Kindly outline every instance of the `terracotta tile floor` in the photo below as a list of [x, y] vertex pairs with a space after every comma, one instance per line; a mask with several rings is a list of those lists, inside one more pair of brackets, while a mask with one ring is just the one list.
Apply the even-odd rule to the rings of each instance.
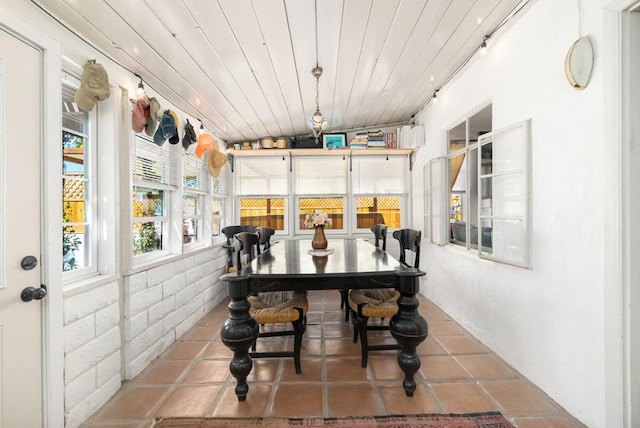
[[[413, 398], [406, 397], [401, 385], [402, 375], [396, 361], [397, 351], [379, 351], [370, 353], [368, 368], [360, 368], [360, 345], [352, 343], [352, 326], [345, 322], [339, 308], [340, 298], [338, 291], [311, 291], [309, 295], [310, 308], [302, 352], [302, 374], [296, 375], [291, 358], [256, 359], [249, 378], [250, 390], [246, 402], [238, 402], [234, 392], [235, 380], [229, 373], [230, 352], [220, 341], [219, 330], [227, 315], [227, 301], [220, 304], [134, 380], [124, 383], [121, 390], [82, 426], [89, 428], [105, 427], [149, 427], [156, 416], [297, 416], [322, 416], [373, 415], [419, 413], [457, 413], [499, 410], [517, 427], [583, 427], [580, 423], [467, 332], [432, 303], [420, 296], [420, 312], [428, 321], [430, 328], [429, 338], [418, 348], [421, 359], [421, 369], [416, 375], [417, 388]], [[263, 338], [258, 343], [259, 349], [279, 349], [285, 344], [292, 349], [292, 338]], [[374, 341], [393, 340], [387, 332], [371, 332]]]

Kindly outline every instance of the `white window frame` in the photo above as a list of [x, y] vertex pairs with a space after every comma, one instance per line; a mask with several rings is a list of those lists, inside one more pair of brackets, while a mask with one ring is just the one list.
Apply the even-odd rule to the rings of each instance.
[[[479, 137], [478, 176], [478, 211], [479, 215], [478, 240], [478, 251], [479, 257], [526, 268], [531, 268], [531, 120], [526, 120]], [[523, 160], [521, 166], [487, 174], [481, 174], [481, 148], [491, 144], [493, 154], [497, 145], [510, 144], [520, 144], [514, 149], [520, 152]], [[511, 205], [518, 213], [503, 213], [495, 216], [495, 207], [488, 211], [482, 205], [482, 195], [490, 183], [505, 178], [511, 179], [511, 187], [491, 185], [492, 202], [499, 200], [507, 201], [504, 206]], [[492, 226], [492, 252], [483, 250], [481, 224], [490, 222]], [[519, 230], [522, 240], [518, 243], [514, 233], [510, 233], [506, 228], [496, 230], [495, 222], [510, 223], [512, 229]], [[522, 189], [519, 194], [512, 191], [514, 187]], [[503, 241], [507, 244], [500, 247], [496, 244]], [[508, 251], [511, 247], [515, 251]], [[497, 236], [503, 239], [496, 240]], [[514, 186], [515, 181], [518, 185]]]
[[[182, 154], [182, 182], [183, 186], [182, 203], [182, 217], [183, 225], [180, 230], [182, 230], [184, 235], [184, 225], [185, 221], [195, 219], [197, 224], [196, 236], [196, 240], [188, 243], [184, 243], [184, 236], [182, 241], [184, 251], [192, 250], [203, 246], [205, 242], [205, 197], [208, 192], [210, 180], [209, 181], [205, 161], [196, 157], [192, 146]], [[185, 202], [186, 198], [192, 198], [196, 200], [195, 213], [185, 213]], [[187, 175], [191, 177], [189, 182]]]
[[[138, 266], [170, 255], [177, 236], [172, 230], [182, 230], [181, 226], [172, 227], [172, 219], [173, 205], [179, 200], [182, 207], [182, 199], [176, 182], [178, 175], [179, 160], [171, 144], [166, 143], [161, 147], [157, 147], [150, 138], [142, 134], [134, 134], [131, 160], [132, 194], [136, 192], [136, 188], [146, 188], [163, 191], [163, 215], [150, 217], [134, 217], [132, 198], [130, 194], [130, 243], [134, 266]], [[163, 245], [161, 249], [139, 254], [135, 254], [133, 243], [133, 223], [161, 222], [163, 233]], [[137, 170], [136, 151], [145, 147], [139, 147], [138, 144], [151, 144], [147, 151], [151, 151], [153, 159], [162, 164], [161, 172], [155, 172], [163, 177], [159, 180], [145, 179], [144, 172], [140, 178], [135, 176]]]
[[[231, 218], [229, 211], [229, 199], [228, 186], [224, 185], [229, 181], [223, 179], [220, 177], [211, 177], [210, 182], [210, 194], [211, 204], [208, 212], [211, 212], [211, 235], [214, 240], [224, 240], [225, 238], [224, 234], [222, 234], [222, 229], [229, 225], [227, 219]], [[218, 215], [213, 212], [214, 201], [218, 201], [220, 209]], [[219, 234], [214, 234], [213, 226], [216, 222], [216, 218], [219, 223]]]
[[[97, 194], [98, 190], [97, 151], [97, 111], [100, 107], [96, 105], [90, 112], [83, 112], [85, 124], [85, 132], [79, 132], [75, 130], [62, 127], [62, 131], [80, 135], [85, 139], [84, 152], [84, 183], [85, 201], [85, 221], [81, 223], [62, 223], [63, 227], [66, 225], [71, 226], [82, 224], [85, 228], [85, 239], [83, 251], [89, 253], [85, 258], [87, 265], [81, 268], [63, 272], [63, 282], [68, 283], [98, 274], [98, 202]], [[62, 84], [75, 89], [80, 86], [80, 79], [67, 73], [63, 72]], [[66, 177], [61, 170], [62, 178]], [[70, 109], [75, 106], [68, 105]]]
[[[293, 229], [297, 235], [312, 235], [315, 230], [302, 228], [299, 221], [302, 214], [300, 207], [300, 199], [342, 199], [343, 217], [343, 227], [337, 230], [334, 225], [327, 229], [325, 227], [325, 234], [331, 235], [344, 234], [349, 232], [351, 222], [353, 206], [348, 202], [351, 195], [351, 188], [350, 181], [351, 171], [349, 159], [338, 156], [324, 156], [321, 158], [314, 156], [295, 156], [293, 164], [293, 169], [291, 177], [294, 198], [293, 217]], [[317, 160], [319, 159], [335, 161], [336, 165], [336, 169], [339, 166], [344, 169], [344, 193], [303, 193], [297, 187], [299, 176], [303, 169], [299, 164], [304, 161]]]

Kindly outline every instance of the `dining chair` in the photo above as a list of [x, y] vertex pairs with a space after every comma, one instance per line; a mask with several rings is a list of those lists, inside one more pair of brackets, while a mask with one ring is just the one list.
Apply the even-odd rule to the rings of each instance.
[[234, 236], [239, 233], [244, 232], [248, 232], [252, 233], [256, 231], [256, 227], [251, 225], [233, 225], [224, 227], [221, 231], [226, 237], [226, 244], [222, 246], [226, 249], [227, 253], [226, 272], [234, 272], [237, 270], [237, 266], [234, 263], [234, 257], [235, 247]]
[[[387, 226], [383, 223], [373, 224], [370, 229], [373, 233], [375, 238], [375, 246], [383, 249], [381, 250], [386, 251]], [[345, 310], [345, 321], [349, 321], [351, 311], [348, 300], [349, 289], [340, 289], [341, 297], [341, 301], [340, 308]]]
[[[380, 344], [370, 345], [367, 332], [374, 330], [389, 330], [389, 323], [384, 323], [384, 319], [389, 319], [398, 312], [397, 300], [401, 294], [396, 290], [390, 288], [386, 289], [375, 289], [365, 290], [355, 289], [350, 291], [348, 298], [354, 330], [353, 342], [357, 343], [359, 336], [361, 347], [361, 367], [367, 368], [368, 351], [385, 350], [395, 350], [401, 348], [397, 343], [389, 344]], [[418, 268], [421, 238], [421, 232], [413, 229], [401, 229], [393, 232], [393, 237], [399, 241], [400, 249], [400, 262], [408, 266], [406, 261], [408, 252], [414, 252], [414, 262], [413, 267]], [[368, 324], [370, 318], [380, 318], [380, 324], [372, 325]]]
[[256, 231], [259, 236], [259, 243], [262, 247], [262, 251], [269, 249], [271, 245], [271, 237], [275, 234], [275, 230], [273, 228], [265, 227], [256, 227]]
[[[300, 354], [303, 335], [306, 330], [306, 315], [308, 311], [308, 302], [306, 294], [289, 291], [280, 291], [276, 292], [261, 292], [254, 296], [249, 296], [248, 300], [251, 306], [249, 312], [259, 325], [258, 339], [267, 337], [286, 336], [294, 336], [294, 342], [293, 351], [257, 351], [257, 340], [253, 344], [249, 355], [254, 358], [293, 357], [296, 373], [301, 374]], [[234, 236], [239, 244], [237, 252], [237, 266], [248, 263], [261, 254], [260, 243], [261, 239], [259, 233], [240, 232]], [[288, 324], [292, 324], [292, 329], [277, 329], [266, 331], [264, 326], [278, 324]], [[265, 230], [262, 236], [266, 236]]]

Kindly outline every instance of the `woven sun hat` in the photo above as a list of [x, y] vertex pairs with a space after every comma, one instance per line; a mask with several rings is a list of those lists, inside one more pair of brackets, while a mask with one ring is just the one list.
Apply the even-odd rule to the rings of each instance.
[[102, 65], [92, 60], [85, 65], [81, 80], [80, 86], [77, 90], [74, 96], [74, 101], [79, 108], [85, 111], [91, 111], [97, 101], [101, 101], [107, 99], [110, 95], [108, 76], [106, 71]]
[[213, 138], [213, 144], [211, 150], [208, 151], [208, 156], [207, 163], [209, 174], [213, 177], [218, 177], [220, 173], [221, 169], [227, 161], [227, 157], [219, 151], [219, 147], [218, 142]]

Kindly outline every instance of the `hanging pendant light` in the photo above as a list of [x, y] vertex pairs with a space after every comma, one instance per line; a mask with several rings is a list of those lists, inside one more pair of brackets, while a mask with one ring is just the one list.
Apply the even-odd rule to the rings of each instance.
[[312, 70], [312, 74], [316, 79], [316, 95], [315, 99], [316, 105], [316, 110], [314, 114], [309, 118], [307, 123], [308, 127], [312, 130], [315, 140], [316, 144], [318, 144], [320, 135], [322, 131], [326, 129], [328, 125], [328, 121], [324, 117], [319, 109], [318, 93], [319, 95], [319, 79], [322, 74], [322, 68], [316, 65]]

